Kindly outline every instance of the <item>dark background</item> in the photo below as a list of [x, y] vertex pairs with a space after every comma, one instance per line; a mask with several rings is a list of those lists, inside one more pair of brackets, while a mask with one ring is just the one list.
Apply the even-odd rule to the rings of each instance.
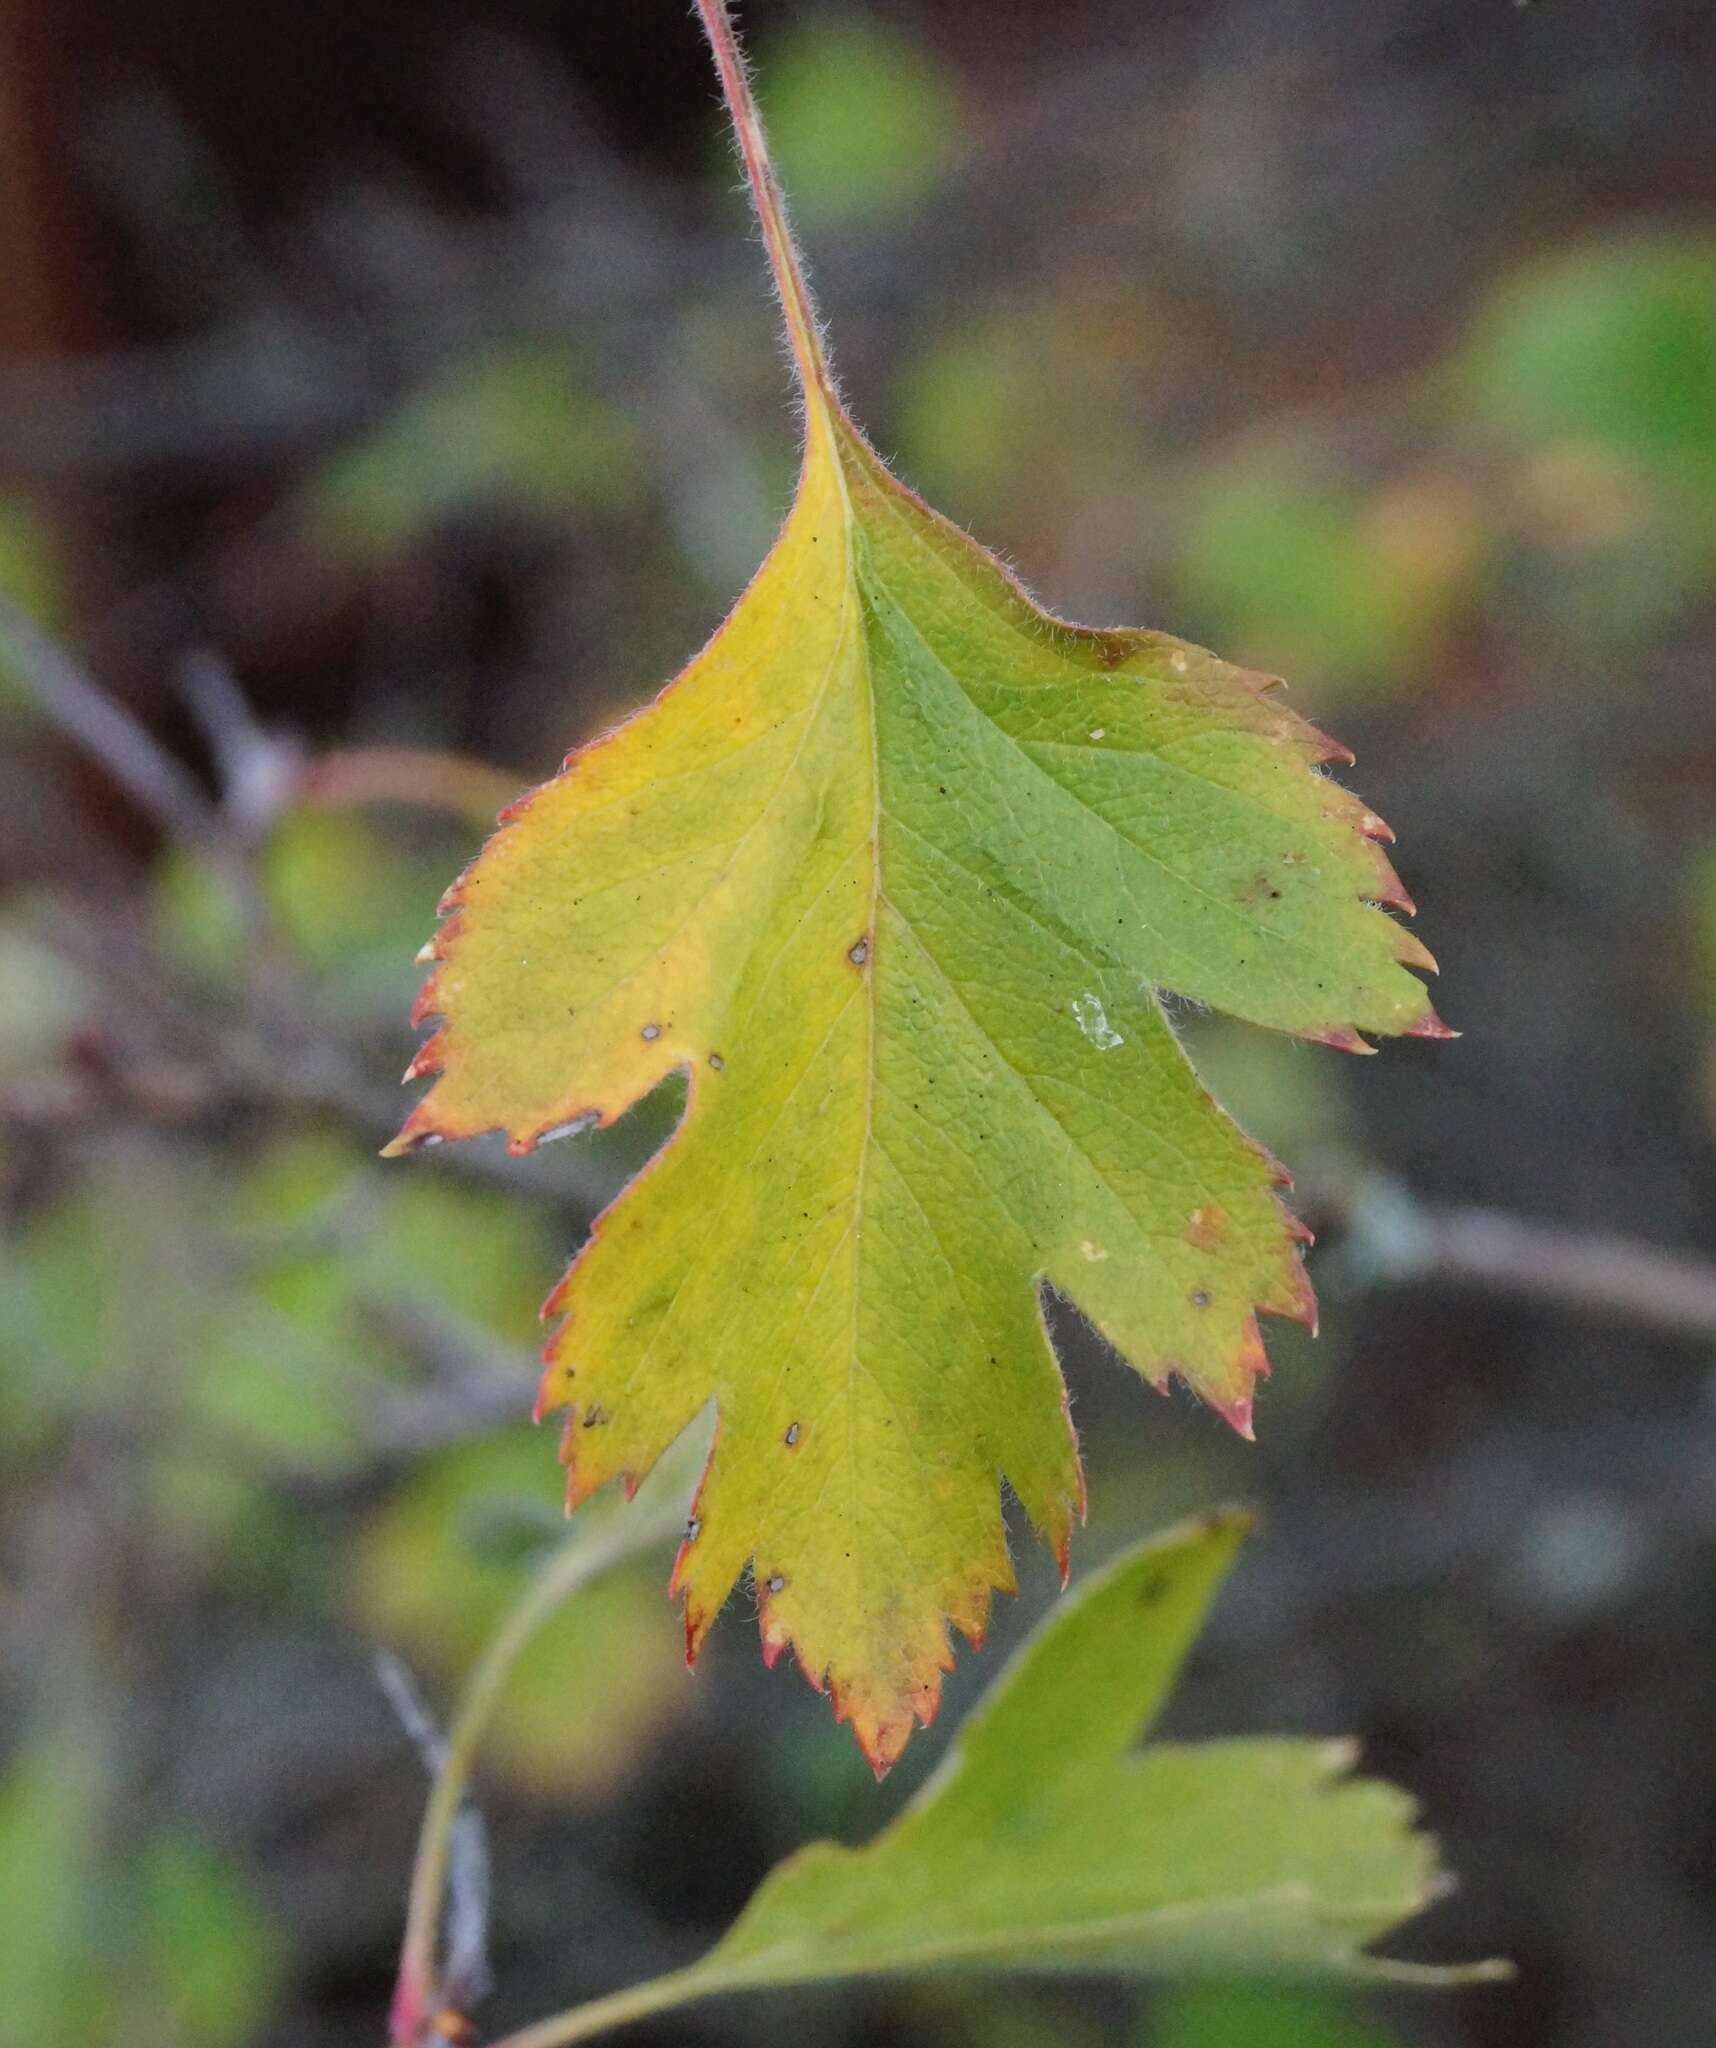
[[[753, 569], [787, 500], [794, 460], [785, 368], [696, 27], [671, 2], [0, 0], [0, 590], [63, 640], [190, 778], [177, 798], [125, 796], [137, 742], [75, 743], [81, 695], [0, 667], [0, 2040], [333, 2048], [380, 2040], [423, 1779], [371, 1664], [391, 1644], [443, 1707], [556, 1517], [552, 1441], [525, 1428], [534, 1309], [593, 1209], [670, 1126], [673, 1104], [515, 1167], [482, 1146], [383, 1167], [420, 940], [497, 804], [680, 667]], [[1394, 824], [1459, 1043], [1351, 1060], [1194, 1016], [1183, 1025], [1226, 1101], [1299, 1172], [1325, 1334], [1278, 1330], [1254, 1450], [1188, 1402], [1157, 1403], [1074, 1327], [1063, 1332], [1093, 1492], [1076, 1566], [1186, 1509], [1240, 1494], [1267, 1514], [1171, 1717], [1177, 1731], [1360, 1732], [1367, 1762], [1413, 1788], [1465, 1883], [1399, 1943], [1414, 1957], [1512, 1954], [1513, 1987], [1389, 2002], [916, 1985], [700, 2009], [631, 2039], [1207, 2048], [1705, 2044], [1716, 2007], [1716, 786], [1716, 13], [1692, 0], [761, 1], [745, 10], [781, 158], [853, 406], [906, 476], [1075, 618], [1167, 626], [1290, 676], [1299, 704], [1358, 750], [1357, 786]], [[1053, 1582], [1023, 1529], [1025, 1593], [882, 1790], [799, 1679], [763, 1673], [741, 1597], [691, 1680], [654, 1566], [567, 1615], [522, 1669], [481, 1780], [496, 1856], [494, 2031], [694, 1954], [777, 1856], [817, 1831], [860, 1840], [899, 1805]]]

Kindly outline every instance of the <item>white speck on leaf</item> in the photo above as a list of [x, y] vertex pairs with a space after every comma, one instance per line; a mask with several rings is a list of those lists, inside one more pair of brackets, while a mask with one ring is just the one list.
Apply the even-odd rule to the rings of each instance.
[[1124, 1044], [1124, 1038], [1109, 1025], [1102, 1002], [1093, 992], [1085, 992], [1071, 1003], [1072, 1013], [1082, 1034], [1100, 1050], [1104, 1052]]
[[1093, 1263], [1105, 1261], [1109, 1255], [1106, 1249], [1097, 1245], [1087, 1238], [1081, 1242], [1080, 1251], [1083, 1258], [1087, 1261]]
[[1092, 742], [1099, 742], [1105, 738], [1106, 729], [1101, 727], [1090, 730], [1089, 737]]

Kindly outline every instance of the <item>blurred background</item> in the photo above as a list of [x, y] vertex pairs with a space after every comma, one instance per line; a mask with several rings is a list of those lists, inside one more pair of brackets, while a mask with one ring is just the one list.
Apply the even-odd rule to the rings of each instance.
[[[482, 1144], [382, 1166], [434, 902], [507, 797], [657, 688], [709, 633], [768, 545], [795, 472], [786, 372], [700, 39], [680, 0], [0, 0], [0, 592], [76, 659], [11, 634], [0, 703], [0, 2041], [161, 2048], [350, 2048], [380, 2040], [424, 1775], [374, 1668], [391, 1647], [439, 1711], [560, 1518], [552, 1436], [528, 1428], [536, 1306], [599, 1205], [672, 1127], [673, 1100], [517, 1165]], [[1093, 1496], [1077, 1568], [1184, 1510], [1239, 1495], [1267, 1514], [1171, 1716], [1175, 1732], [1360, 1732], [1367, 1762], [1413, 1788], [1465, 1882], [1399, 1944], [1415, 1957], [1511, 1953], [1518, 1983], [1429, 2001], [911, 1984], [693, 2010], [628, 2040], [960, 2048], [1571, 2048], [1708, 2043], [1716, 1999], [1716, 9], [1668, 0], [753, 0], [742, 12], [852, 404], [909, 481], [1014, 561], [1042, 600], [1080, 620], [1163, 625], [1292, 678], [1298, 705], [1357, 748], [1356, 786], [1392, 820], [1460, 1042], [1355, 1060], [1189, 1015], [1183, 1027], [1225, 1101], [1299, 1172], [1325, 1334], [1277, 1328], [1255, 1449], [1185, 1400], [1161, 1403], [1061, 1317]], [[1024, 1591], [884, 1788], [796, 1675], [764, 1673], [743, 1596], [689, 1677], [658, 1564], [614, 1581], [551, 1627], [519, 1671], [480, 1775], [495, 1861], [493, 2032], [689, 1958], [774, 1860], [813, 1832], [861, 1840], [899, 1806], [1053, 1583], [1022, 1530]]]

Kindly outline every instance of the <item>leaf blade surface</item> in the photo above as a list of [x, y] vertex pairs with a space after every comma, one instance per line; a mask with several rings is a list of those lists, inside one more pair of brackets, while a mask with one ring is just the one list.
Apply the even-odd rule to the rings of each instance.
[[952, 1627], [979, 1640], [993, 1589], [1013, 1584], [998, 1493], [1003, 1478], [1064, 1561], [1083, 1487], [1063, 1386], [1041, 1322], [1045, 1286], [1069, 1298], [1153, 1385], [1181, 1378], [1246, 1434], [1264, 1356], [1257, 1315], [1313, 1315], [1278, 1170], [1205, 1095], [1172, 1034], [1159, 990], [1355, 1050], [1363, 1032], [1442, 1032], [1413, 969], [1433, 963], [1383, 906], [1410, 907], [1379, 844], [1387, 827], [1320, 770], [1343, 753], [1273, 699], [1267, 682], [1163, 634], [1076, 629], [1038, 609], [1001, 566], [897, 483], [827, 392], [812, 393], [800, 490], [780, 540], [720, 633], [663, 696], [522, 802], [449, 897], [419, 1013], [442, 1019], [411, 1071], [436, 1076], [394, 1148], [500, 1128], [518, 1151], [589, 1121], [610, 1122], [676, 1068], [691, 1076], [685, 1116], [672, 1143], [606, 1214], [555, 1295], [543, 1407], [564, 1407], [572, 1503], [618, 1475], [634, 1481], [707, 1404], [719, 1434], [675, 1571], [692, 1651], [749, 1565], [769, 1659], [789, 1644], [882, 1769], [937, 1706]]
[[1440, 1883], [1435, 1842], [1415, 1830], [1412, 1800], [1388, 1784], [1352, 1778], [1350, 1744], [1269, 1738], [1134, 1746], [1156, 1716], [1247, 1528], [1247, 1517], [1227, 1513], [1184, 1525], [1126, 1551], [1057, 1606], [1004, 1670], [912, 1805], [864, 1848], [815, 1843], [778, 1866], [694, 1976], [711, 1990], [879, 1973], [973, 1967], [1215, 1978], [1234, 1975], [1309, 1981], [1457, 1981], [1502, 1975], [1498, 1964], [1430, 1971], [1377, 1959], [1363, 1951], [1431, 1901]]

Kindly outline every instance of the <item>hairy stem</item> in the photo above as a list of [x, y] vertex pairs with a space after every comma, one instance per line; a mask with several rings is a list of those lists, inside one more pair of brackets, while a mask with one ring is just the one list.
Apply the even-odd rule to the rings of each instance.
[[437, 1953], [454, 1825], [463, 1803], [479, 1743], [515, 1663], [538, 1629], [576, 1592], [622, 1562], [676, 1533], [684, 1514], [681, 1504], [641, 1515], [625, 1514], [608, 1531], [569, 1540], [539, 1569], [490, 1641], [466, 1684], [428, 1800], [415, 1863], [391, 2021], [392, 2039], [403, 2048], [423, 2040], [436, 2008]]
[[748, 70], [730, 17], [727, 0], [696, 0], [697, 10], [710, 43], [737, 138], [746, 178], [760, 223], [811, 423], [824, 420], [833, 401], [833, 384], [802, 263], [787, 220], [783, 196], [770, 157], [761, 118], [751, 88]]

